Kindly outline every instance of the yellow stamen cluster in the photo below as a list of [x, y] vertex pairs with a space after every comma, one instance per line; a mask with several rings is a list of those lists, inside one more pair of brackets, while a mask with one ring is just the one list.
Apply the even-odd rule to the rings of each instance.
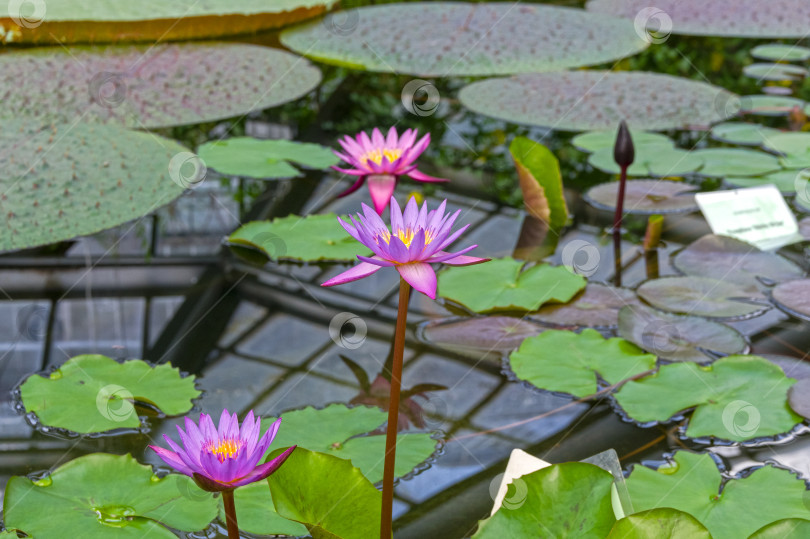
[[210, 443], [207, 449], [218, 458], [219, 462], [223, 462], [228, 458], [234, 458], [245, 442], [240, 439], [226, 439]]
[[371, 160], [378, 165], [381, 165], [383, 157], [387, 158], [388, 162], [392, 163], [402, 155], [402, 150], [397, 148], [391, 149], [377, 148], [366, 153], [360, 160], [364, 164]]
[[[416, 231], [409, 228], [405, 229], [401, 229], [396, 232], [396, 236], [401, 240], [406, 247], [410, 247], [411, 244], [416, 234]], [[428, 245], [432, 240], [431, 233], [427, 230], [425, 230], [425, 245]], [[391, 243], [390, 242], [391, 234], [386, 231], [382, 236], [383, 241], [387, 244]]]

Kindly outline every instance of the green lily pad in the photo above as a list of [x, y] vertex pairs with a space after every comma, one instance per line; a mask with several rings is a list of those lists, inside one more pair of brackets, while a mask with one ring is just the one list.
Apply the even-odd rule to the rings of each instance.
[[[377, 5], [347, 10], [329, 15], [322, 21], [306, 24], [284, 31], [281, 35], [282, 45], [321, 62], [372, 71], [439, 77], [492, 75], [555, 70], [603, 63], [635, 54], [648, 46], [634, 31], [631, 23], [607, 17], [594, 17], [581, 10], [538, 5], [511, 6], [499, 3], [480, 3], [431, 2]], [[333, 26], [343, 27], [347, 21], [354, 21], [350, 34], [332, 31]]]
[[[584, 152], [590, 153], [608, 148], [612, 150], [615, 144], [618, 128], [610, 130], [592, 131], [580, 134], [575, 137], [571, 140], [572, 145]], [[635, 147], [638, 147], [650, 144], [662, 145], [667, 144], [674, 147], [674, 142], [667, 136], [662, 134], [644, 131], [637, 129], [630, 130], [632, 140]]]
[[743, 70], [743, 75], [754, 78], [760, 81], [764, 80], [771, 81], [794, 81], [801, 80], [808, 76], [808, 70], [803, 67], [789, 64], [773, 63], [756, 63], [746, 66]]
[[725, 481], [711, 455], [677, 451], [671, 464], [662, 466], [656, 471], [643, 466], [635, 465], [626, 482], [636, 510], [645, 510], [660, 507], [670, 507], [691, 514], [707, 528], [714, 539], [736, 539], [748, 537], [763, 526], [785, 518], [810, 518], [810, 510], [805, 506], [806, 495], [804, 482], [796, 478], [790, 471], [766, 465], [745, 476]]
[[200, 490], [188, 476], [177, 474], [171, 474], [161, 479], [154, 476], [150, 466], [140, 464], [131, 456], [95, 453], [72, 460], [58, 467], [45, 478], [34, 481], [26, 477], [13, 476], [6, 486], [4, 502], [4, 518], [6, 526], [22, 529], [35, 538], [62, 537], [79, 537], [86, 539], [130, 538], [135, 539], [173, 539], [177, 536], [164, 526], [190, 532], [204, 529], [215, 518], [217, 503], [210, 493], [198, 492], [192, 496], [187, 493]]
[[619, 335], [647, 351], [667, 360], [674, 361], [688, 361], [704, 363], [722, 355], [746, 353], [749, 345], [741, 334], [729, 326], [700, 317], [669, 314], [641, 305], [621, 308], [618, 316], [619, 326]]
[[40, 127], [27, 120], [4, 120], [0, 141], [4, 150], [0, 153], [0, 210], [5, 221], [0, 236], [0, 252], [45, 245], [100, 231], [146, 215], [181, 195], [185, 186], [169, 169], [170, 164], [186, 155], [193, 157], [186, 149], [175, 142], [155, 135], [129, 131], [116, 126], [77, 124], [56, 124]]
[[271, 3], [260, 0], [211, 0], [195, 1], [183, 0], [168, 2], [157, 0], [141, 0], [122, 9], [117, 5], [104, 0], [88, 0], [78, 3], [67, 0], [48, 0], [47, 9], [43, 6], [40, 13], [37, 4], [29, 5], [30, 14], [26, 17], [25, 4], [10, 2], [7, 9], [0, 11], [0, 23], [6, 30], [2, 41], [13, 43], [53, 44], [128, 41], [147, 41], [154, 42], [208, 38], [256, 32], [278, 27], [318, 15], [338, 3], [331, 0], [275, 0]]
[[686, 276], [688, 277], [666, 277], [647, 281], [637, 288], [637, 294], [650, 305], [663, 310], [676, 313], [725, 319], [754, 317], [769, 309], [766, 304], [753, 302], [760, 297], [735, 284], [707, 277]]
[[548, 391], [568, 393], [577, 397], [584, 397], [596, 393], [599, 387], [597, 374], [606, 382], [612, 385], [654, 368], [656, 363], [656, 356], [645, 353], [635, 345], [621, 338], [606, 339], [595, 329], [585, 329], [579, 334], [562, 330], [549, 330], [537, 336], [525, 339], [519, 349], [509, 356], [510, 365], [517, 378], [524, 380], [537, 387]]
[[608, 328], [618, 326], [618, 311], [626, 305], [639, 304], [636, 294], [630, 290], [597, 283], [588, 283], [585, 289], [570, 302], [560, 305], [546, 305], [540, 308], [531, 318], [551, 325], [566, 327], [585, 327]]
[[689, 35], [725, 36], [767, 38], [804, 38], [810, 23], [810, 7], [802, 0], [782, 0], [778, 2], [763, 2], [759, 0], [713, 0], [709, 3], [699, 0], [590, 0], [586, 6], [589, 11], [606, 16], [620, 16], [635, 22], [642, 29], [646, 26], [649, 31]]
[[790, 518], [777, 521], [771, 524], [765, 526], [750, 536], [749, 539], [801, 539], [810, 536], [810, 520], [795, 518]]
[[[734, 187], [738, 188], [755, 187], [765, 185], [775, 185], [784, 195], [794, 195], [797, 191], [797, 185], [805, 192], [810, 191], [810, 185], [808, 182], [810, 176], [802, 171], [792, 170], [784, 170], [757, 177], [726, 177], [725, 182]], [[810, 165], [810, 154], [808, 157], [808, 165]]]
[[732, 148], [710, 148], [694, 151], [695, 156], [703, 160], [703, 166], [696, 174], [712, 177], [737, 176], [756, 176], [781, 169], [778, 159], [771, 155], [755, 150]]
[[748, 95], [740, 97], [739, 103], [740, 107], [739, 112], [747, 114], [772, 117], [777, 116], [787, 116], [795, 107], [804, 108], [805, 102], [800, 99], [786, 96], [770, 95], [762, 95]]
[[732, 101], [737, 97], [721, 88], [701, 82], [656, 73], [589, 70], [525, 74], [507, 78], [494, 78], [473, 83], [460, 90], [459, 97], [463, 105], [475, 112], [510, 122], [547, 127], [564, 131], [612, 130], [624, 119], [631, 128], [656, 131], [694, 126], [707, 126], [726, 119], [736, 112], [717, 106], [718, 102]]
[[264, 179], [269, 178], [288, 178], [302, 175], [291, 163], [311, 169], [325, 169], [336, 164], [340, 161], [329, 148], [314, 143], [304, 143], [286, 140], [261, 140], [249, 137], [235, 137], [227, 140], [208, 142], [198, 148], [198, 154], [207, 166], [227, 175]]
[[787, 404], [787, 392], [796, 380], [786, 376], [778, 366], [763, 358], [744, 355], [733, 355], [720, 359], [705, 368], [690, 362], [675, 363], [662, 366], [656, 374], [625, 384], [615, 395], [616, 401], [630, 418], [640, 423], [665, 422], [694, 407], [685, 434], [692, 438], [712, 437], [723, 440], [742, 441], [779, 435], [788, 432], [803, 420]]
[[[118, 123], [134, 128], [156, 128], [200, 123], [233, 117], [279, 105], [299, 98], [317, 86], [321, 79], [319, 70], [297, 56], [277, 49], [246, 44], [209, 42], [198, 43], [88, 47], [50, 47], [8, 52], [0, 56], [0, 70], [5, 74], [0, 81], [0, 92], [4, 97], [4, 105], [0, 113], [2, 120], [25, 119], [47, 123], [58, 121], [73, 123], [79, 120]], [[118, 141], [122, 149], [128, 147], [124, 141]]]
[[302, 217], [293, 215], [268, 221], [255, 221], [245, 224], [230, 235], [229, 241], [232, 246], [256, 249], [272, 260], [295, 260], [311, 262], [322, 261], [355, 261], [358, 254], [368, 254], [367, 249], [351, 237], [340, 225], [335, 214], [323, 215], [310, 215]]
[[610, 473], [592, 464], [569, 462], [550, 466], [516, 479], [512, 482], [516, 489], [512, 504], [502, 507], [490, 518], [480, 521], [478, 531], [473, 535], [473, 539], [495, 539], [533, 537], [573, 537], [593, 539], [601, 539], [607, 535], [615, 521], [611, 503], [611, 487], [614, 479]]
[[481, 316], [429, 321], [421, 325], [418, 334], [421, 341], [462, 353], [472, 354], [477, 359], [490, 352], [506, 353], [518, 348], [525, 338], [537, 335], [548, 329], [529, 320], [503, 316]]
[[466, 267], [451, 267], [441, 271], [438, 277], [438, 293], [443, 297], [465, 307], [474, 312], [487, 312], [499, 310], [513, 310], [534, 311], [547, 302], [564, 303], [571, 300], [576, 294], [586, 286], [586, 279], [580, 275], [575, 274], [563, 267], [544, 264], [533, 265], [524, 271], [525, 262], [509, 258], [493, 259], [485, 264]]
[[749, 145], [757, 146], [762, 144], [769, 137], [783, 132], [780, 130], [753, 123], [743, 122], [725, 122], [713, 126], [711, 130], [711, 136], [716, 140], [730, 144]]
[[799, 279], [780, 283], [771, 290], [771, 297], [775, 305], [781, 310], [802, 320], [810, 321], [810, 279]]
[[[779, 158], [780, 165], [786, 169], [802, 169], [810, 167], [810, 154], [798, 154], [794, 155], [786, 155]], [[804, 171], [798, 171], [794, 170], [794, 172], [797, 176], [800, 175], [806, 178], [808, 174]]]
[[20, 386], [21, 399], [27, 413], [35, 413], [40, 426], [67, 430], [83, 434], [104, 432], [116, 429], [141, 427], [141, 421], [136, 410], [137, 404], [142, 403], [169, 416], [179, 415], [188, 412], [201, 392], [195, 387], [193, 374], [182, 378], [180, 371], [169, 364], [153, 366], [141, 360], [131, 360], [120, 363], [103, 355], [80, 355], [70, 359], [46, 378], [37, 374], [30, 375]]
[[616, 522], [606, 539], [680, 539], [684, 538], [697, 539], [713, 539], [707, 529], [690, 514], [670, 508], [656, 508], [630, 515]]
[[[628, 176], [679, 176], [691, 173], [697, 170], [703, 165], [703, 161], [692, 152], [673, 147], [669, 144], [661, 143], [655, 143], [636, 146], [635, 151], [635, 158], [633, 164], [628, 167]], [[603, 171], [614, 174], [620, 173], [620, 168], [615, 161], [612, 147], [595, 151], [587, 160], [590, 165]]]
[[[694, 196], [695, 187], [687, 183], [677, 181], [657, 180], [630, 180], [625, 183], [624, 206], [624, 213], [628, 214], [647, 215], [695, 212], [698, 208]], [[609, 182], [592, 187], [585, 193], [584, 200], [596, 208], [611, 211], [615, 210], [620, 182]]]
[[379, 535], [382, 495], [362, 473], [349, 462], [328, 454], [312, 452], [299, 447], [290, 456], [281, 468], [268, 478], [273, 501], [278, 514], [285, 518], [303, 524], [315, 538], [366, 539]]
[[794, 263], [775, 253], [761, 250], [745, 242], [731, 237], [708, 234], [693, 242], [674, 256], [672, 262], [675, 268], [686, 275], [697, 277], [706, 277], [721, 280], [743, 287], [749, 294], [754, 294], [763, 284], [760, 279], [772, 282], [780, 282], [805, 276], [803, 270]]
[[[276, 512], [272, 497], [266, 481], [260, 481], [243, 486], [234, 491], [234, 496], [237, 521], [240, 531], [258, 535], [279, 535], [297, 537], [305, 536], [309, 533], [306, 526], [298, 522], [284, 518]], [[220, 503], [219, 512], [219, 520], [224, 523], [226, 519], [224, 506]]]
[[[810, 166], [810, 133], [800, 132], [792, 132], [788, 133], [782, 133], [768, 137], [763, 144], [764, 147], [784, 155], [780, 162], [786, 168], [802, 168]], [[794, 179], [800, 175], [806, 180], [808, 175], [802, 171], [793, 171]]]
[[773, 43], [756, 46], [749, 53], [754, 57], [763, 60], [768, 60], [776, 62], [800, 62], [810, 59], [810, 48], [792, 44]]

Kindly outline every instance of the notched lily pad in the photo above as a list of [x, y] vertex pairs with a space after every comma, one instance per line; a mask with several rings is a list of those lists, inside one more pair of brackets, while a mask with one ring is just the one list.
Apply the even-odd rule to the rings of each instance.
[[[659, 177], [672, 176], [681, 176], [694, 172], [702, 167], [703, 161], [693, 152], [673, 147], [668, 144], [653, 143], [635, 146], [635, 158], [633, 164], [627, 170], [628, 176], [655, 176]], [[592, 166], [606, 172], [614, 174], [620, 173], [620, 168], [615, 161], [612, 148], [604, 148], [593, 153], [589, 158], [588, 163]]]
[[738, 285], [707, 277], [686, 276], [688, 277], [667, 277], [646, 281], [638, 287], [637, 294], [650, 305], [669, 312], [724, 319], [749, 318], [763, 313], [770, 308], [758, 294], [750, 292]]
[[188, 532], [205, 529], [216, 516], [217, 502], [212, 495], [199, 489], [189, 477], [179, 474], [171, 474], [160, 479], [154, 475], [150, 466], [140, 464], [131, 456], [94, 453], [74, 459], [60, 466], [42, 479], [32, 480], [26, 477], [13, 476], [7, 484], [4, 502], [4, 518], [6, 526], [23, 529], [33, 537], [80, 537], [84, 539], [137, 538], [173, 539], [177, 536], [166, 527]]
[[667, 422], [693, 408], [685, 433], [690, 438], [713, 438], [737, 442], [774, 437], [791, 431], [803, 419], [788, 407], [787, 394], [795, 380], [786, 376], [778, 366], [763, 358], [755, 356], [732, 355], [721, 359], [706, 367], [690, 362], [675, 363], [661, 366], [657, 373], [625, 384], [615, 395], [615, 400], [630, 419], [645, 425], [661, 422]]
[[703, 160], [703, 165], [696, 173], [702, 176], [714, 177], [737, 176], [756, 176], [779, 170], [781, 166], [777, 158], [764, 152], [746, 149], [730, 148], [708, 148], [694, 151], [695, 156]]
[[542, 307], [535, 313], [531, 315], [532, 319], [559, 327], [582, 327], [609, 328], [618, 326], [618, 313], [621, 308], [627, 305], [636, 305], [640, 304], [635, 293], [630, 290], [597, 283], [588, 283], [585, 289], [581, 292], [570, 302], [560, 305], [547, 305]]
[[707, 529], [696, 519], [691, 515], [685, 512], [670, 508], [657, 508], [635, 513], [617, 521], [606, 539], [679, 539], [683, 538], [698, 539], [712, 539]]
[[478, 358], [491, 352], [504, 353], [517, 349], [526, 338], [538, 335], [548, 328], [524, 319], [505, 316], [480, 316], [429, 321], [419, 326], [418, 337], [425, 342]]
[[769, 137], [783, 132], [782, 131], [759, 124], [744, 122], [725, 122], [714, 126], [711, 128], [711, 136], [716, 140], [730, 144], [749, 145], [756, 146], [760, 145]]
[[[571, 142], [575, 147], [587, 153], [591, 153], [608, 148], [612, 149], [615, 143], [617, 134], [617, 129], [610, 130], [592, 131], [580, 134], [573, 138]], [[665, 135], [636, 129], [631, 129], [630, 131], [634, 146], [638, 147], [650, 144], [667, 145], [674, 147], [674, 141]]]
[[790, 315], [806, 321], [810, 321], [810, 279], [800, 279], [784, 282], [779, 284], [771, 290], [771, 297], [776, 307]]
[[694, 316], [674, 315], [639, 305], [622, 308], [619, 313], [619, 335], [647, 351], [655, 354], [660, 358], [672, 361], [689, 361], [704, 363], [724, 355], [747, 353], [748, 344], [742, 335], [734, 329], [723, 324]]
[[508, 311], [534, 311], [547, 302], [564, 303], [571, 300], [586, 284], [586, 279], [580, 275], [575, 274], [563, 267], [544, 264], [536, 264], [524, 270], [526, 263], [512, 258], [493, 259], [485, 264], [463, 267], [453, 267], [440, 271], [438, 278], [438, 294], [475, 312]]
[[168, 364], [153, 366], [141, 360], [130, 360], [120, 363], [103, 355], [80, 355], [72, 358], [47, 376], [32, 374], [19, 387], [21, 401], [25, 412], [35, 414], [39, 428], [61, 429], [80, 434], [98, 433], [118, 429], [135, 429], [141, 427], [141, 420], [135, 408], [141, 405], [168, 416], [174, 416], [186, 413], [192, 408], [193, 402], [201, 393], [195, 386], [193, 375], [183, 377], [179, 370]]
[[[694, 196], [695, 187], [687, 183], [677, 181], [657, 180], [628, 180], [625, 186], [624, 213], [643, 215], [682, 213], [692, 212], [698, 209]], [[596, 208], [611, 211], [615, 210], [620, 182], [611, 182], [598, 185], [588, 190], [584, 196], [585, 200]]]

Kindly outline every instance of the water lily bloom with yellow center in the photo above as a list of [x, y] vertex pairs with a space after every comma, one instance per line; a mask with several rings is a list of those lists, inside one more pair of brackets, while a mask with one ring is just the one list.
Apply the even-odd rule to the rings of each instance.
[[426, 134], [417, 142], [417, 130], [406, 129], [400, 137], [395, 128], [391, 126], [385, 138], [378, 128], [374, 128], [370, 137], [363, 131], [353, 139], [347, 136], [339, 142], [345, 153], [334, 151], [337, 156], [354, 168], [346, 169], [335, 166], [331, 168], [346, 174], [359, 176], [358, 180], [338, 197], [342, 197], [357, 191], [367, 180], [370, 193], [376, 211], [379, 215], [384, 211], [401, 175], [406, 175], [415, 180], [425, 182], [443, 182], [448, 180], [427, 175], [417, 170], [413, 163], [426, 148], [430, 141], [430, 135]]
[[430, 263], [442, 263], [461, 266], [482, 263], [490, 259], [464, 255], [478, 245], [471, 246], [454, 253], [444, 251], [467, 229], [468, 224], [451, 234], [451, 229], [461, 210], [451, 215], [445, 215], [446, 200], [435, 210], [428, 212], [427, 201], [419, 208], [414, 198], [410, 199], [403, 214], [395, 199], [391, 196], [391, 227], [390, 231], [380, 217], [366, 205], [362, 205], [364, 215], [357, 213], [356, 218], [349, 216], [352, 226], [338, 218], [340, 223], [352, 237], [366, 246], [375, 254], [371, 257], [357, 256], [362, 261], [358, 265], [325, 282], [322, 286], [332, 286], [357, 280], [370, 275], [384, 267], [395, 267], [403, 279], [414, 288], [432, 299], [436, 297], [437, 277]]
[[185, 421], [185, 432], [178, 424], [177, 428], [184, 448], [180, 447], [165, 434], [165, 439], [172, 450], [150, 445], [161, 459], [177, 471], [193, 478], [200, 488], [210, 492], [231, 491], [237, 487], [265, 479], [279, 468], [296, 447], [291, 447], [275, 458], [259, 466], [260, 461], [275, 437], [281, 422], [279, 417], [260, 438], [261, 420], [250, 411], [240, 427], [236, 414], [231, 415], [224, 409], [217, 429], [209, 415], [201, 413], [199, 426], [186, 416]]

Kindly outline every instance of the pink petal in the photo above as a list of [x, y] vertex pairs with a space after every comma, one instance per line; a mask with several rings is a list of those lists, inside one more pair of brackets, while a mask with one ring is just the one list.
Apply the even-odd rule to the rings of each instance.
[[[460, 256], [472, 250], [478, 246], [476, 245], [472, 245], [454, 253], [449, 253], [445, 251], [439, 251], [428, 259], [428, 262], [433, 263], [440, 263], [448, 261]], [[453, 264], [450, 262], [451, 265], [465, 265], [463, 264]], [[474, 257], [466, 257], [469, 258], [476, 258]]]
[[410, 253], [408, 248], [398, 236], [391, 236], [388, 246], [388, 250], [391, 256], [390, 259], [399, 263], [407, 263], [410, 259]]
[[395, 263], [385, 260], [378, 256], [369, 257], [358, 255], [357, 254], [357, 258], [362, 261], [382, 267], [390, 267], [395, 266]]
[[371, 141], [374, 147], [381, 149], [385, 146], [385, 140], [379, 129], [375, 127], [372, 132], [372, 136]]
[[404, 264], [397, 266], [397, 270], [403, 279], [409, 283], [416, 290], [423, 293], [432, 299], [436, 298], [436, 290], [437, 284], [436, 275], [433, 269], [428, 263], [420, 262], [415, 262]]
[[295, 449], [298, 446], [292, 446], [277, 457], [266, 463], [257, 467], [246, 476], [238, 480], [231, 483], [234, 488], [265, 479], [266, 478], [277, 470], [286, 460]]
[[393, 195], [390, 200], [391, 207], [390, 211], [391, 231], [392, 234], [397, 234], [399, 231], [404, 229], [403, 219], [402, 212], [398, 203]]
[[424, 250], [425, 244], [425, 233], [424, 229], [420, 228], [415, 234], [409, 247], [409, 261], [417, 261], [421, 260], [421, 256]]
[[348, 234], [358, 241], [361, 241], [359, 234], [355, 226], [350, 225], [346, 223], [339, 217], [338, 218], [339, 224], [346, 230]]
[[203, 474], [195, 472], [192, 477], [197, 485], [202, 489], [209, 492], [219, 492], [231, 490], [235, 487], [220, 483], [209, 477]]
[[408, 202], [404, 211], [403, 216], [404, 225], [405, 229], [414, 230], [416, 226], [419, 210], [415, 197], [411, 197]]
[[328, 287], [355, 281], [370, 275], [381, 269], [381, 266], [376, 265], [365, 262], [361, 262], [360, 264], [324, 282], [321, 286]]
[[158, 446], [149, 445], [150, 448], [155, 451], [160, 458], [167, 464], [177, 471], [187, 476], [191, 476], [193, 472], [191, 468], [186, 465], [180, 458], [177, 453]]
[[358, 141], [363, 149], [363, 153], [365, 153], [374, 148], [373, 147], [371, 140], [365, 132], [361, 132], [358, 136]]
[[424, 136], [414, 145], [412, 151], [415, 158], [422, 153], [426, 149], [430, 142], [430, 135], [429, 133]]
[[402, 135], [399, 140], [400, 148], [404, 149], [412, 147], [415, 140], [417, 136], [418, 131], [413, 129], [407, 129]]
[[464, 266], [478, 264], [492, 260], [489, 258], [482, 258], [471, 256], [460, 255], [453, 258], [442, 261], [445, 264], [456, 266]]
[[[371, 172], [370, 170], [354, 169], [349, 169], [341, 168], [337, 166], [332, 166], [331, 168], [343, 174], [355, 176], [361, 176], [361, 180], [357, 180], [362, 184], [362, 179], [363, 181], [365, 175], [369, 174]], [[347, 191], [346, 195], [347, 194], [354, 191]], [[356, 191], [356, 188], [352, 189]], [[345, 196], [344, 194], [340, 196]]]
[[397, 181], [395, 176], [391, 175], [370, 175], [367, 180], [370, 194], [376, 211], [379, 215], [385, 210], [392, 196], [396, 186]]
[[385, 144], [387, 148], [396, 148], [398, 141], [398, 135], [395, 127], [393, 125], [389, 130], [386, 139]]
[[414, 169], [407, 173], [406, 174], [412, 179], [417, 181], [434, 183], [439, 182], [446, 182], [451, 181], [447, 179], [430, 176], [419, 171]]

